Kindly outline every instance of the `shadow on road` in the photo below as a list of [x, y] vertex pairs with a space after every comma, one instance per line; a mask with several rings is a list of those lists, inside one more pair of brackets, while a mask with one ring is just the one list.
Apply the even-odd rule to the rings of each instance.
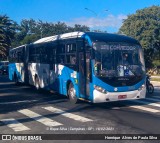
[[[35, 106], [50, 104], [53, 104], [64, 103], [60, 105], [63, 107], [69, 109], [64, 112], [85, 112], [88, 110], [93, 110], [91, 111], [97, 110], [101, 111], [102, 110], [110, 111], [114, 109], [118, 109], [122, 107], [127, 107], [131, 105], [147, 105], [148, 103], [147, 104], [135, 103], [131, 101], [120, 101], [104, 103], [95, 104], [89, 103], [85, 103], [82, 101], [78, 102], [80, 103], [75, 105], [68, 103], [68, 99], [64, 96], [60, 96], [57, 94], [50, 93], [46, 91], [41, 91], [39, 92], [29, 86], [23, 85], [16, 86], [14, 83], [9, 81], [6, 76], [2, 77], [1, 75], [0, 77], [0, 114], [6, 114], [10, 112], [17, 112], [17, 110], [19, 110], [31, 108]], [[19, 120], [21, 120], [21, 122], [28, 122], [34, 119], [26, 118], [24, 118]], [[52, 117], [60, 115], [58, 114], [52, 113], [54, 114], [50, 114], [44, 115], [47, 117]], [[148, 95], [147, 93], [147, 97], [151, 97], [155, 95], [155, 93], [152, 95]], [[151, 103], [155, 103], [160, 101], [151, 101], [153, 102], [148, 102]], [[5, 124], [0, 124], [1, 127]]]

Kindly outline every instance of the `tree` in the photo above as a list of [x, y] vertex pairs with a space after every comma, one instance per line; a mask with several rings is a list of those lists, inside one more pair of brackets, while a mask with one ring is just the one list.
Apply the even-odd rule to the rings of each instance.
[[2, 29], [0, 29], [0, 59], [5, 56], [6, 47], [7, 45], [5, 43], [5, 36]]
[[16, 47], [24, 44], [28, 44], [33, 42], [41, 38], [51, 36], [65, 33], [69, 32], [80, 31], [84, 32], [85, 31], [89, 31], [89, 27], [85, 26], [86, 25], [81, 25], [75, 24], [74, 27], [67, 26], [64, 22], [51, 23], [40, 21], [42, 20], [36, 21], [32, 19], [28, 20], [24, 19], [25, 20], [22, 20], [20, 25], [19, 26], [17, 33], [16, 33], [14, 42], [12, 44], [13, 47]]
[[36, 40], [40, 38], [40, 36], [38, 37], [36, 36], [40, 34], [37, 32], [37, 28], [39, 32], [40, 28], [41, 27], [37, 27], [37, 24], [35, 20], [31, 19], [29, 20], [23, 19], [20, 24], [19, 26], [18, 24], [16, 35], [15, 33], [15, 38], [13, 42], [12, 43], [12, 47], [16, 47], [24, 44], [28, 44], [31, 43]]
[[11, 43], [13, 39], [15, 34], [16, 24], [14, 21], [10, 20], [10, 18], [8, 16], [4, 15], [0, 15], [0, 59], [3, 59], [7, 57], [8, 55], [9, 48], [11, 47]]
[[90, 31], [89, 27], [88, 27], [84, 25], [75, 24], [73, 28], [73, 31], [71, 32], [75, 31], [79, 31], [83, 32]]
[[131, 15], [129, 15], [127, 19], [123, 21], [123, 24], [119, 30], [120, 35], [121, 34], [125, 34], [129, 36], [133, 37], [139, 41], [144, 49], [145, 52], [146, 66], [149, 67], [152, 65], [152, 62], [155, 56], [158, 56], [157, 52], [158, 53], [160, 53], [160, 7], [158, 6], [151, 6], [153, 7], [146, 8], [136, 11], [136, 13]]

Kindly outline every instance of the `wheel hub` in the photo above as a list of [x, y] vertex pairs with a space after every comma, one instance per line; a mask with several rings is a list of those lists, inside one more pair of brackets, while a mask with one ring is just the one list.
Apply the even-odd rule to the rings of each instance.
[[75, 98], [75, 89], [73, 88], [71, 88], [69, 93], [70, 93], [71, 98]]

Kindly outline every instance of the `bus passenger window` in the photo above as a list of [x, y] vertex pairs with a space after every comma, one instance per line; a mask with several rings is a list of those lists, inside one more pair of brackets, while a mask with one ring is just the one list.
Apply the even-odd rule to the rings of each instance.
[[61, 57], [60, 59], [60, 63], [62, 63], [63, 65], [64, 61]]
[[68, 64], [75, 65], [76, 63], [76, 56], [72, 54], [67, 54], [66, 57], [66, 63]]
[[64, 44], [60, 44], [58, 48], [57, 49], [57, 54], [64, 54], [65, 52], [65, 45]]
[[76, 64], [76, 57], [75, 56], [71, 56], [71, 64], [74, 65]]
[[70, 44], [67, 44], [66, 47], [66, 52], [68, 53], [72, 53], [76, 52], [76, 44], [74, 43]]
[[60, 55], [60, 57], [59, 55], [57, 59], [58, 63], [63, 64], [64, 64], [64, 60], [65, 62], [64, 58], [65, 60], [64, 55]]

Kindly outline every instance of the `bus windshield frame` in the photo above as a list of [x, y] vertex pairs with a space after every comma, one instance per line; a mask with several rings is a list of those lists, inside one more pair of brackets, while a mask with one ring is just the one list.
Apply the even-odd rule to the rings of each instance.
[[127, 78], [132, 77], [138, 76], [142, 77], [144, 75], [145, 71], [145, 67], [142, 49], [140, 45], [136, 44], [113, 42], [112, 43], [96, 41], [97, 42], [93, 42], [93, 48], [95, 52], [95, 57], [94, 74], [98, 77], [129, 77]]

